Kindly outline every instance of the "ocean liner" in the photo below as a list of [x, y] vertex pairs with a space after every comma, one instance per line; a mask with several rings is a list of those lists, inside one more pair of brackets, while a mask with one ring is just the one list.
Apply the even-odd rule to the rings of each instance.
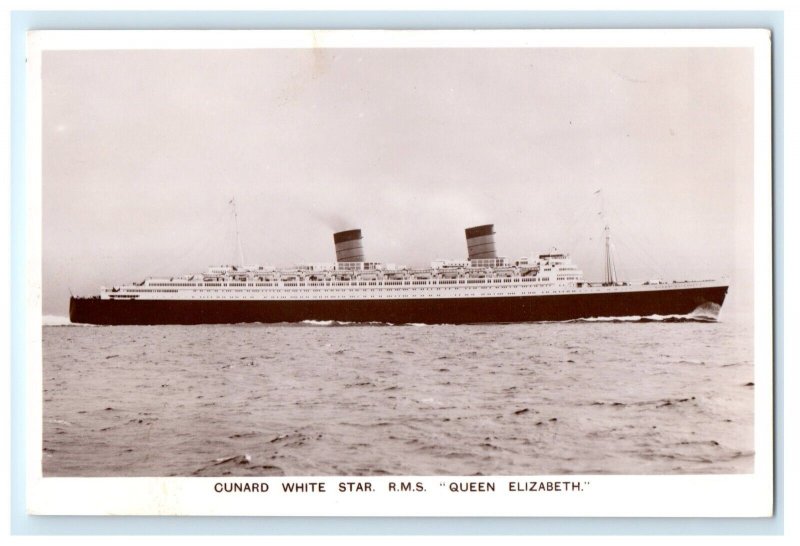
[[727, 282], [711, 280], [631, 283], [617, 280], [609, 245], [608, 226], [605, 233], [605, 280], [588, 283], [566, 253], [555, 250], [512, 261], [496, 254], [493, 224], [465, 229], [468, 257], [464, 260], [437, 260], [424, 268], [413, 268], [394, 264], [365, 261], [361, 232], [358, 228], [333, 234], [337, 262], [304, 264], [286, 268], [267, 266], [211, 266], [205, 273], [167, 278], [148, 278], [140, 282], [101, 289], [99, 296], [70, 298], [70, 322], [107, 325], [219, 324], [318, 321], [449, 324], [560, 321], [598, 317], [618, 317], [664, 315], [689, 315], [700, 309], [716, 313], [723, 304], [728, 288]]

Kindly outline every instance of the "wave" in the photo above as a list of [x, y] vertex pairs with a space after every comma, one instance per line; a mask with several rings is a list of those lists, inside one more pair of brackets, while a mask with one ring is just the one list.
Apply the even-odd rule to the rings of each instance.
[[709, 323], [718, 322], [715, 316], [699, 314], [677, 315], [663, 315], [653, 314], [655, 315], [641, 316], [637, 315], [631, 316], [605, 317], [597, 317], [585, 318], [563, 321], [569, 323], [594, 323], [598, 322], [619, 323], [651, 323], [655, 322], [668, 323], [694, 322]]
[[311, 326], [326, 326], [345, 325], [354, 324], [351, 322], [344, 322], [332, 320], [320, 321], [322, 320], [304, 320], [300, 324]]
[[[638, 315], [624, 316], [590, 317], [557, 321], [531, 321], [527, 324], [553, 324], [576, 323], [678, 323], [686, 322], [709, 323], [717, 322], [717, 317], [712, 314], [694, 312], [690, 314], [678, 315], [660, 315], [656, 314], [645, 316]], [[433, 324], [421, 323], [397, 323], [374, 321], [365, 322], [328, 320], [305, 320], [300, 322], [269, 323], [271, 324], [253, 323], [259, 325], [298, 327], [344, 327], [385, 326], [422, 327], [441, 326], [451, 326], [455, 324], [446, 322]], [[484, 323], [465, 323], [469, 326], [484, 325]], [[494, 323], [501, 325], [514, 324], [512, 323]]]
[[[299, 323], [300, 325], [316, 327], [332, 327], [355, 326], [393, 326], [394, 323], [373, 321], [367, 322], [354, 322], [348, 321], [326, 320], [304, 320]], [[291, 326], [292, 323], [285, 323]]]
[[82, 324], [78, 324], [72, 323], [68, 317], [57, 315], [42, 315], [42, 326], [85, 326]]
[[720, 313], [721, 309], [721, 305], [715, 303], [707, 302], [697, 307], [693, 312], [688, 315], [691, 317], [700, 319], [704, 318], [716, 320]]
[[396, 324], [391, 322], [372, 321], [364, 322], [343, 321], [331, 320], [305, 320], [298, 323], [281, 323], [289, 326], [294, 325], [321, 327], [335, 327], [358, 326], [395, 326], [418, 327], [432, 326], [430, 324], [424, 323], [400, 323]]
[[[717, 322], [716, 315], [703, 312], [694, 312], [687, 315], [657, 315], [641, 316], [637, 315], [627, 316], [591, 317], [558, 321], [532, 321], [531, 323], [547, 324], [558, 323], [642, 323], [661, 322], [665, 323], [688, 322], [700, 322], [704, 323]], [[390, 326], [423, 327], [437, 326], [425, 323], [402, 323], [398, 324], [377, 321], [363, 322], [328, 320], [305, 320], [300, 322], [270, 323], [239, 323], [235, 326], [264, 326], [339, 327]], [[50, 327], [59, 326], [85, 327], [91, 324], [72, 323], [68, 317], [56, 315], [42, 315], [42, 325]], [[450, 325], [449, 322], [436, 325]], [[219, 326], [229, 326], [227, 323]]]
[[717, 322], [721, 306], [713, 303], [706, 303], [699, 306], [690, 313], [686, 314], [678, 314], [662, 315], [656, 314], [644, 316], [640, 315], [624, 316], [594, 317], [577, 319], [565, 321], [569, 323], [594, 322], [627, 322], [644, 323], [659, 322], [668, 323], [691, 322], [700, 322], [704, 323]]

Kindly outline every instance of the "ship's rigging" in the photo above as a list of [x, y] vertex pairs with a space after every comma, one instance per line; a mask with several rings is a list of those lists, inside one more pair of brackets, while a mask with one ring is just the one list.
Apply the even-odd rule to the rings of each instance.
[[239, 265], [243, 266], [245, 263], [243, 248], [241, 242], [238, 220], [238, 216], [235, 199], [235, 195], [229, 202], [229, 206], [231, 204], [234, 221], [235, 232], [236, 242], [236, 246], [238, 253], [239, 261]]

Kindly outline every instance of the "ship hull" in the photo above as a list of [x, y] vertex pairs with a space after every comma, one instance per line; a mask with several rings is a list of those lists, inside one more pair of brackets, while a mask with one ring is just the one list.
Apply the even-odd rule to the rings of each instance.
[[248, 300], [118, 300], [94, 298], [71, 298], [70, 303], [70, 320], [74, 323], [105, 325], [139, 325], [265, 323], [296, 322], [308, 320], [321, 321], [446, 324], [499, 323], [572, 320], [584, 318], [665, 315], [687, 315], [704, 306], [721, 306], [728, 291], [727, 285], [696, 288], [532, 296], [404, 299], [322, 300]]

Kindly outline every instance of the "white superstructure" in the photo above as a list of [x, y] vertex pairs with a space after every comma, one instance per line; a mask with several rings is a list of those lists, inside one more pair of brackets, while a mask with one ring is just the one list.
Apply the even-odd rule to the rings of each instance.
[[571, 262], [569, 255], [554, 249], [532, 258], [527, 257], [511, 262], [503, 257], [471, 260], [435, 260], [428, 268], [413, 268], [377, 262], [346, 262], [302, 264], [285, 268], [270, 266], [211, 266], [202, 274], [165, 278], [148, 278], [141, 282], [100, 289], [100, 299], [180, 300], [313, 300], [459, 298], [601, 293], [693, 288], [720, 285], [714, 281], [691, 281], [666, 283], [659, 281], [635, 284], [621, 282], [607, 283], [591, 283], [584, 280], [582, 271]]

